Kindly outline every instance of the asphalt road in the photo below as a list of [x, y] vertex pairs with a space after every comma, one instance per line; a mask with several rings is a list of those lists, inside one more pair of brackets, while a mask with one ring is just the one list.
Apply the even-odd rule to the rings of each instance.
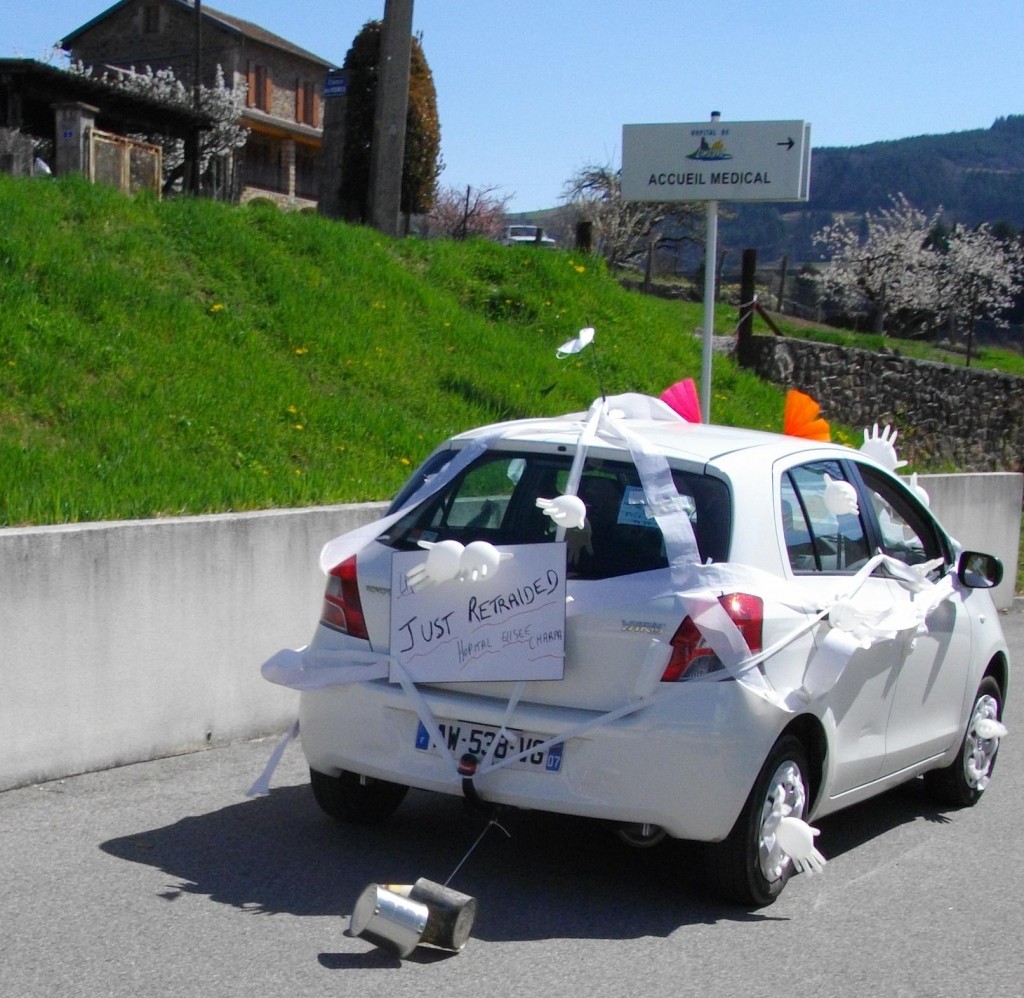
[[[592, 822], [514, 813], [503, 822], [510, 838], [492, 827], [452, 883], [481, 906], [470, 941], [460, 955], [421, 947], [403, 962], [346, 931], [351, 906], [367, 883], [446, 879], [483, 827], [455, 801], [413, 792], [391, 822], [381, 829], [340, 828], [322, 815], [311, 799], [299, 747], [288, 747], [269, 796], [250, 800], [243, 793], [263, 768], [275, 741], [256, 741], [0, 793], [0, 992], [9, 998], [96, 996], [416, 996], [643, 996], [653, 995], [832, 996], [1024, 996], [1024, 732], [1017, 728], [1019, 689], [1014, 685], [1004, 720], [1009, 727], [992, 784], [978, 807], [960, 811], [937, 810], [925, 797], [919, 782], [822, 821], [818, 845], [829, 861], [822, 874], [794, 878], [775, 906], [751, 913], [708, 899], [701, 889], [697, 856], [675, 842], [644, 851], [628, 850]], [[1024, 610], [1003, 618], [1016, 662], [1024, 649]]]

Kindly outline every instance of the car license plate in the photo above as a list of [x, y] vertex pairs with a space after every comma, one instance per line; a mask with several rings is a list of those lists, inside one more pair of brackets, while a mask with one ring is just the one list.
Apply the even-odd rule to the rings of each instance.
[[[493, 761], [499, 762], [509, 757], [533, 749], [527, 756], [508, 764], [509, 768], [524, 769], [551, 773], [561, 771], [564, 743], [560, 742], [550, 745], [547, 749], [539, 748], [547, 739], [541, 735], [524, 733], [506, 728], [492, 754]], [[448, 748], [457, 759], [468, 752], [480, 759], [484, 759], [499, 734], [500, 729], [458, 721], [439, 722], [438, 726]], [[428, 751], [436, 747], [421, 720], [417, 727], [415, 746], [419, 750]]]

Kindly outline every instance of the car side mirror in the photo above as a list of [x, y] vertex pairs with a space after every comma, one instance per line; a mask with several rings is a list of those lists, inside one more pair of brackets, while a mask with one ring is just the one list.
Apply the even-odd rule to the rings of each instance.
[[972, 551], [963, 551], [960, 556], [957, 568], [957, 576], [961, 584], [968, 588], [979, 589], [992, 588], [999, 585], [1003, 577], [1003, 566], [1001, 560], [993, 555]]

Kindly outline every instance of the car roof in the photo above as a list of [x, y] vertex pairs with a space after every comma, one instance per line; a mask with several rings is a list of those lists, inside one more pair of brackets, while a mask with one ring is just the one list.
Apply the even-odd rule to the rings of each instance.
[[[749, 458], [754, 451], [768, 464], [795, 455], [811, 459], [839, 458], [856, 456], [862, 460], [864, 455], [842, 445], [763, 431], [712, 424], [691, 423], [678, 416], [658, 400], [640, 396], [621, 396], [608, 400], [614, 420], [667, 458], [698, 465], [730, 465], [732, 456]], [[514, 443], [531, 446], [546, 445], [575, 448], [589, 414], [580, 412], [551, 417], [517, 420], [480, 427], [458, 435], [453, 440], [466, 442], [500, 434], [502, 448]], [[591, 449], [628, 451], [626, 445], [600, 436]], [[615, 412], [614, 403], [623, 397], [631, 400], [626, 411]]]

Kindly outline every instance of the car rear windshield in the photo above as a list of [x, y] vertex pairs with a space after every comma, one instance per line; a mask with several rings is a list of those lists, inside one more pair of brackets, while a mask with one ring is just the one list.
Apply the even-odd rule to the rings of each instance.
[[[565, 492], [572, 456], [489, 450], [443, 488], [399, 519], [379, 541], [399, 549], [413, 549], [419, 541], [455, 540], [464, 544], [481, 539], [500, 546], [553, 541], [558, 527], [537, 505], [537, 498], [553, 499]], [[588, 459], [577, 492], [587, 508], [587, 520], [583, 529], [566, 531], [568, 578], [601, 579], [667, 567], [665, 544], [655, 519], [646, 517], [639, 474], [632, 463]], [[674, 469], [674, 481], [692, 523], [702, 561], [725, 561], [731, 532], [731, 502], [728, 488], [720, 479]]]

